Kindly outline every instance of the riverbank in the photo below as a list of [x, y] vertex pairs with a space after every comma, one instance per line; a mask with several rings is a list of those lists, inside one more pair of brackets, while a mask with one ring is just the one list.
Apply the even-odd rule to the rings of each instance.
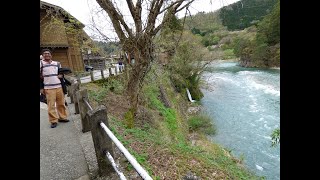
[[[242, 165], [242, 160], [233, 157], [228, 150], [223, 149], [220, 145], [211, 142], [203, 132], [189, 131], [188, 118], [195, 116], [191, 113], [188, 113], [188, 108], [195, 105], [187, 101], [187, 95], [176, 93], [169, 80], [169, 74], [158, 67], [153, 67], [151, 71], [147, 76], [140, 97], [140, 103], [134, 129], [127, 129], [126, 113], [129, 109], [128, 103], [124, 95], [124, 85], [125, 80], [123, 76], [113, 77], [107, 81], [100, 80], [94, 83], [83, 84], [81, 88], [88, 89], [90, 102], [95, 106], [102, 104], [107, 107], [110, 125], [112, 130], [118, 138], [147, 170], [154, 179], [181, 179], [188, 176], [195, 176], [204, 179], [259, 179], [249, 171]], [[125, 161], [120, 164], [126, 170], [125, 174], [130, 174], [134, 177], [134, 172], [131, 166]], [[129, 178], [132, 179], [138, 179], [140, 178]]]

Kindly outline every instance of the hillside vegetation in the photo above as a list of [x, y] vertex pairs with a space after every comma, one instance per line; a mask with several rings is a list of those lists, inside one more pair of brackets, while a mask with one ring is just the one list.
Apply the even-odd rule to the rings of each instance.
[[[86, 84], [81, 87], [88, 89], [90, 102], [94, 107], [100, 104], [107, 106], [110, 128], [117, 137], [137, 160], [149, 173], [155, 179], [182, 179], [194, 176], [204, 179], [260, 179], [245, 168], [242, 164], [242, 160], [233, 157], [228, 150], [210, 141], [207, 137], [208, 133], [212, 135], [216, 132], [213, 121], [207, 115], [200, 113], [188, 113], [188, 107], [198, 107], [188, 102], [185, 91], [182, 93], [177, 92], [172, 84], [169, 71], [164, 70], [162, 66], [155, 63], [147, 76], [142, 89], [137, 117], [133, 128], [128, 127], [127, 115], [128, 106], [124, 89], [125, 76], [118, 76], [112, 77], [107, 80], [100, 80], [93, 83]], [[127, 161], [122, 160], [121, 165], [125, 170], [124, 174], [132, 176], [136, 173]], [[129, 178], [132, 179], [140, 179], [138, 178]]]
[[232, 31], [237, 30], [242, 30], [255, 24], [256, 24], [263, 19], [266, 15], [270, 13], [277, 1], [278, 0], [242, 0], [222, 8], [220, 10], [219, 16], [222, 21], [222, 24], [228, 28], [228, 30]]
[[[207, 13], [201, 12], [191, 17], [186, 18], [185, 29], [190, 31], [195, 35], [199, 37], [202, 44], [205, 47], [211, 52], [211, 58], [216, 59], [239, 59], [240, 66], [249, 67], [280, 67], [280, 0], [251, 0], [253, 1], [243, 0], [225, 7], [215, 12]], [[234, 27], [236, 25], [239, 27]]]

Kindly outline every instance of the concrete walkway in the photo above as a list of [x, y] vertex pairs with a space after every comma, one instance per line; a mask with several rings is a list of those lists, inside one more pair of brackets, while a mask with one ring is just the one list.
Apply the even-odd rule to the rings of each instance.
[[48, 120], [47, 108], [46, 104], [40, 103], [40, 179], [43, 180], [76, 180], [74, 179], [89, 180], [88, 171], [88, 167], [80, 142], [79, 136], [76, 128], [72, 119], [67, 123], [58, 123], [58, 126], [55, 128], [50, 128], [50, 124]]

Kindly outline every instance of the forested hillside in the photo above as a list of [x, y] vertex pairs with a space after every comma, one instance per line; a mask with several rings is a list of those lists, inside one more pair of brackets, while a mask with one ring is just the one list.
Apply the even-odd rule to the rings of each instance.
[[240, 57], [240, 65], [247, 67], [275, 67], [273, 66], [280, 67], [280, 1], [278, 1], [271, 12], [271, 13], [266, 16], [258, 25], [256, 34], [254, 38], [248, 38], [248, 36], [240, 36], [235, 40], [234, 47], [234, 51], [237, 56]]
[[212, 54], [215, 59], [231, 59], [240, 58], [240, 65], [247, 67], [280, 67], [280, 0], [243, 0], [225, 7], [217, 11], [209, 13], [200, 12], [193, 16], [186, 18], [184, 29], [190, 30], [194, 35], [198, 36], [201, 40], [202, 45], [206, 47]]
[[242, 30], [254, 24], [255, 24], [263, 19], [263, 17], [270, 13], [273, 7], [277, 0], [242, 0], [222, 8], [220, 10], [219, 16], [222, 21], [222, 24], [228, 28], [228, 30]]

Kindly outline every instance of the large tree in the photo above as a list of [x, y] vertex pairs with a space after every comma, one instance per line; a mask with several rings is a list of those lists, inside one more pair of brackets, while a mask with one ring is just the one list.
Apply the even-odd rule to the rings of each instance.
[[130, 12], [130, 17], [133, 22], [132, 24], [124, 18], [124, 10], [127, 8], [118, 6], [121, 1], [111, 0], [97, 0], [97, 2], [100, 6], [108, 15], [110, 19], [124, 51], [134, 55], [135, 62], [130, 72], [130, 77], [127, 86], [127, 91], [131, 105], [131, 112], [134, 116], [137, 112], [138, 98], [139, 92], [147, 72], [149, 71], [151, 63], [154, 59], [154, 50], [153, 39], [162, 28], [170, 19], [173, 15], [189, 6], [194, 0], [136, 0], [134, 5], [133, 0], [126, 0], [126, 5]]

